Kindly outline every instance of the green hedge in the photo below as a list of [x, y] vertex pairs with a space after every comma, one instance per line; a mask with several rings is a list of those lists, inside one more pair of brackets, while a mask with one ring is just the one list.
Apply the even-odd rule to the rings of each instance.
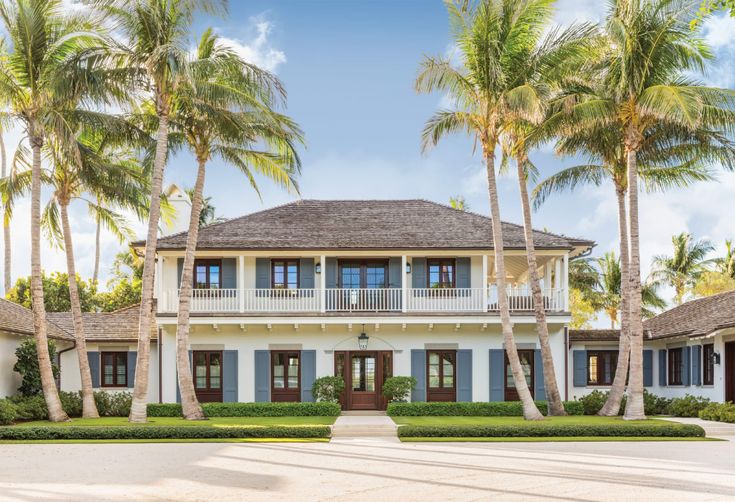
[[669, 425], [629, 424], [594, 424], [582, 425], [566, 424], [527, 423], [520, 426], [512, 425], [441, 426], [407, 425], [398, 427], [398, 437], [582, 437], [586, 436], [599, 437], [704, 437], [705, 433], [701, 427], [694, 425], [677, 424], [673, 423]]
[[[518, 401], [510, 402], [429, 402], [389, 403], [387, 410], [388, 416], [522, 416], [522, 404]], [[582, 403], [578, 401], [568, 401], [563, 404], [569, 415], [582, 415], [584, 410]], [[542, 414], [547, 414], [547, 401], [537, 401], [536, 404]]]
[[330, 434], [330, 426], [302, 426], [298, 427], [286, 426], [242, 427], [164, 426], [116, 426], [112, 427], [94, 426], [41, 427], [0, 427], [0, 440], [67, 440], [76, 439], [87, 440], [100, 439], [104, 440], [127, 439], [206, 439], [229, 438], [328, 438]]
[[[341, 408], [338, 403], [320, 402], [303, 402], [301, 403], [203, 403], [202, 407], [206, 416], [211, 417], [273, 417], [296, 416], [340, 416]], [[182, 417], [181, 405], [177, 403], [164, 403], [162, 404], [148, 404], [148, 417]]]
[[699, 418], [710, 421], [716, 421], [728, 423], [735, 423], [735, 405], [731, 402], [724, 403], [711, 403], [698, 412]]

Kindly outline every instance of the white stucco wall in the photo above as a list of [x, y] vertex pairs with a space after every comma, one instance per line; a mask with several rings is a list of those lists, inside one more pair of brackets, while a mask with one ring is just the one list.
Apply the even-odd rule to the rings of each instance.
[[20, 335], [11, 333], [0, 332], [0, 398], [2, 398], [15, 394], [20, 384], [21, 379], [19, 374], [13, 371], [13, 367], [17, 360], [15, 355], [15, 351], [22, 341], [24, 337]]

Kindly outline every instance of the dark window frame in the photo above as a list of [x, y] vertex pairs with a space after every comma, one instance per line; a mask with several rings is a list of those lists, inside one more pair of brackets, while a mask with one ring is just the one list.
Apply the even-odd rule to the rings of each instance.
[[[300, 265], [300, 260], [293, 258], [280, 258], [271, 260], [271, 289], [295, 290], [300, 288], [300, 278], [301, 274]], [[295, 264], [296, 268], [296, 284], [294, 288], [289, 287], [288, 278], [288, 268], [289, 264]], [[284, 282], [280, 287], [276, 285], [275, 278], [275, 269], [278, 264], [281, 264], [284, 268]]]
[[[587, 350], [587, 386], [611, 386], [615, 376], [619, 351], [615, 350]], [[597, 382], [592, 382], [590, 379], [590, 362], [593, 357], [599, 358], [596, 366], [597, 374]], [[604, 362], [604, 357], [600, 357], [608, 354], [612, 356], [610, 360], [611, 362], [611, 366], [609, 374], [610, 379], [606, 382], [605, 375], [605, 370], [604, 363], [600, 365], [600, 362]]]
[[668, 349], [668, 380], [667, 378], [668, 385], [683, 385], [683, 377], [682, 373], [683, 359], [683, 348], [679, 347], [679, 348]]
[[[128, 388], [128, 353], [124, 351], [105, 351], [100, 353], [100, 386], [108, 388]], [[105, 367], [105, 359], [108, 357], [112, 357], [112, 366], [113, 370], [112, 374], [113, 378], [113, 384], [105, 384], [105, 375], [104, 371]], [[118, 367], [122, 365], [125, 367], [125, 375], [124, 382], [120, 382], [118, 378]], [[122, 355], [122, 364], [117, 358]]]
[[[426, 383], [427, 389], [435, 390], [439, 391], [444, 390], [456, 390], [457, 382], [457, 350], [445, 350], [437, 349], [435, 350], [426, 350]], [[432, 354], [437, 354], [439, 357], [439, 377], [440, 387], [432, 387], [430, 377], [430, 362]], [[452, 386], [450, 387], [444, 386], [444, 361], [445, 355], [449, 355], [452, 362]]]
[[[270, 369], [271, 377], [271, 391], [278, 393], [295, 392], [301, 393], [301, 381], [302, 363], [301, 350], [271, 350], [271, 365]], [[286, 363], [284, 366], [284, 388], [275, 387], [275, 373], [273, 370], [276, 365], [276, 360], [278, 355], [284, 355], [286, 358]], [[294, 355], [298, 361], [297, 387], [293, 387], [289, 386], [288, 363], [287, 365], [288, 359]]]
[[[211, 289], [222, 289], [223, 272], [221, 259], [195, 259], [194, 265], [193, 282], [194, 289], [204, 290]], [[197, 276], [197, 266], [206, 265], [206, 287], [198, 287]], [[217, 288], [212, 288], [212, 284], [210, 276], [210, 267], [215, 265], [219, 267], [219, 279]]]
[[703, 359], [702, 368], [703, 374], [702, 385], [714, 385], [714, 344], [712, 343], [710, 344], [702, 344], [702, 355]]
[[[456, 289], [456, 278], [457, 275], [456, 258], [427, 258], [426, 273], [426, 287], [429, 289]], [[442, 282], [441, 279], [436, 287], [433, 287], [431, 281], [431, 266], [437, 266], [441, 267], [448, 264], [451, 265], [452, 270], [451, 279], [451, 283]]]
[[358, 265], [360, 272], [360, 284], [359, 289], [367, 289], [367, 269], [369, 265], [381, 265], [384, 270], [384, 280], [383, 285], [374, 289], [385, 289], [389, 288], [389, 261], [380, 259], [359, 260], [348, 259], [346, 260], [338, 260], [338, 268], [337, 287], [344, 290], [342, 270], [347, 265], [351, 266]]
[[[192, 368], [195, 391], [200, 392], [222, 392], [224, 385], [224, 373], [223, 369], [224, 363], [223, 351], [217, 350], [199, 350], [195, 351], [192, 351]], [[204, 354], [205, 358], [206, 376], [205, 374], [206, 387], [197, 387], [196, 382], [196, 357], [200, 354]], [[219, 358], [220, 376], [219, 374], [220, 385], [217, 389], [211, 386], [211, 366], [212, 368], [211, 359], [213, 354], [217, 354]]]

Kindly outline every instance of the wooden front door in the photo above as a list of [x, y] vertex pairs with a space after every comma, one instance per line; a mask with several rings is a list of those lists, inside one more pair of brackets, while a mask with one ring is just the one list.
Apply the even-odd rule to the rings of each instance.
[[429, 350], [427, 353], [427, 401], [432, 402], [452, 402], [456, 401], [456, 350]]
[[392, 375], [392, 351], [337, 351], [335, 355], [335, 374], [342, 376], [345, 382], [345, 390], [340, 399], [343, 410], [384, 410], [388, 404], [382, 394], [383, 382]]
[[300, 351], [271, 351], [271, 398], [272, 402], [300, 402], [301, 396]]
[[223, 402], [222, 385], [222, 371], [223, 351], [193, 351], [194, 382], [197, 399], [201, 402]]
[[725, 401], [735, 402], [735, 342], [727, 342], [725, 345], [725, 363], [724, 368], [725, 390]]
[[[528, 386], [532, 397], [534, 396], [534, 350], [518, 350], [518, 353], [525, 377]], [[514, 381], [510, 364], [506, 352], [505, 359], [505, 401], [519, 401], [519, 396]]]

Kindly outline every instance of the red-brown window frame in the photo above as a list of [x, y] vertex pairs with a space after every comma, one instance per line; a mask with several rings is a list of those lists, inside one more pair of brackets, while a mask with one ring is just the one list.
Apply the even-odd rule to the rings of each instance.
[[[291, 258], [271, 259], [271, 289], [299, 289], [300, 285], [300, 260]], [[296, 264], [296, 284], [295, 288], [289, 288], [288, 283], [288, 272], [287, 274], [288, 264]], [[283, 264], [284, 268], [284, 285], [281, 287], [277, 287], [275, 280], [275, 269], [278, 264]]]
[[388, 288], [389, 284], [389, 262], [386, 260], [377, 259], [365, 260], [339, 260], [338, 267], [337, 287], [341, 289], [344, 288], [342, 277], [343, 276], [342, 271], [345, 265], [353, 266], [356, 265], [360, 268], [360, 289], [364, 289], [367, 288], [367, 269], [369, 265], [381, 265], [384, 269], [384, 282], [380, 289]]
[[[106, 351], [100, 353], [100, 386], [110, 388], [114, 387], [121, 388], [128, 388], [128, 375], [127, 352], [121, 351]], [[105, 365], [105, 357], [112, 357], [113, 379], [113, 384], [106, 384], [104, 371]], [[118, 366], [120, 366], [119, 362], [117, 359], [118, 356], [122, 356], [122, 364], [125, 368], [125, 382], [119, 382], [118, 377]]]
[[[222, 266], [222, 259], [196, 259], [194, 263], [193, 284], [194, 289], [214, 289], [211, 287], [210, 272], [210, 266], [214, 265], [218, 265], [219, 269], [219, 276], [218, 289], [222, 289], [222, 277], [223, 273]], [[206, 288], [197, 288], [197, 266], [205, 264], [207, 268], [206, 277]]]
[[703, 385], [714, 385], [714, 344], [702, 344], [702, 352], [703, 362], [702, 366], [703, 370]]
[[682, 364], [683, 366], [683, 348], [679, 347], [679, 348], [668, 349], [668, 385], [683, 385]]
[[[451, 389], [456, 391], [457, 379], [457, 350], [426, 350], [426, 384], [428, 389], [445, 390]], [[440, 387], [431, 387], [430, 382], [430, 370], [429, 372], [430, 364], [431, 354], [437, 354], [439, 357], [439, 377]], [[452, 387], [444, 387], [444, 356], [449, 355], [452, 362]]]
[[[587, 386], [611, 386], [613, 382], [617, 366], [618, 350], [591, 350], [587, 352], [587, 365], [588, 369], [587, 374]], [[589, 375], [590, 359], [593, 357], [598, 357], [605, 354], [610, 354], [615, 357], [613, 361], [611, 358], [611, 363], [610, 380], [606, 382], [604, 376], [605, 376], [604, 365], [599, 364], [600, 360], [598, 360], [597, 369], [597, 382], [590, 382]]]
[[[456, 278], [457, 272], [456, 263], [456, 259], [452, 258], [428, 258], [426, 268], [426, 287], [430, 289], [456, 289]], [[452, 268], [451, 284], [442, 286], [441, 285], [436, 288], [432, 288], [431, 283], [431, 274], [430, 270], [432, 265], [437, 265], [441, 268], [442, 264], [449, 264]], [[438, 284], [446, 284], [441, 282]]]

